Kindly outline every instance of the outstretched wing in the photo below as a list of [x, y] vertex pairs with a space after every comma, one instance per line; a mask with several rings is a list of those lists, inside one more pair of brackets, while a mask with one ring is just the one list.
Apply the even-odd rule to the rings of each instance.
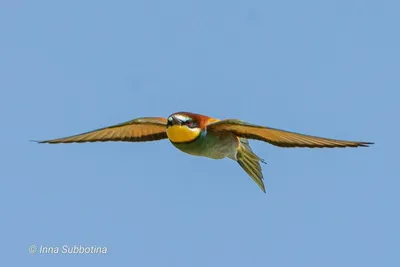
[[70, 143], [95, 142], [116, 141], [137, 142], [161, 140], [167, 138], [166, 130], [167, 120], [166, 118], [150, 117], [145, 117], [143, 118], [138, 118], [130, 121], [107, 127], [84, 133], [72, 136], [49, 140], [41, 141], [36, 141], [39, 143], [48, 143], [52, 144], [61, 143]]
[[350, 147], [366, 147], [372, 143], [368, 142], [348, 141], [325, 138], [301, 134], [277, 129], [250, 124], [236, 119], [230, 119], [226, 120], [223, 120], [207, 125], [207, 131], [217, 133], [230, 132], [239, 137], [264, 141], [279, 147], [298, 147], [319, 148]]

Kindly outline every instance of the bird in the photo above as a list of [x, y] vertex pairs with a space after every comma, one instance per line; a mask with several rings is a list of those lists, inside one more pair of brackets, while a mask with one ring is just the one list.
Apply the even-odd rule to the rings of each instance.
[[141, 117], [118, 124], [71, 136], [34, 142], [51, 144], [68, 143], [100, 142], [113, 141], [140, 142], [157, 141], [167, 139], [179, 150], [190, 155], [216, 159], [228, 158], [237, 162], [240, 166], [252, 179], [264, 193], [266, 192], [262, 170], [260, 163], [266, 163], [264, 159], [255, 154], [249, 144], [249, 139], [261, 141], [283, 148], [333, 148], [356, 147], [367, 147], [374, 142], [347, 141], [314, 136], [253, 124], [239, 119], [219, 119], [199, 114], [188, 112], [176, 112], [167, 117]]

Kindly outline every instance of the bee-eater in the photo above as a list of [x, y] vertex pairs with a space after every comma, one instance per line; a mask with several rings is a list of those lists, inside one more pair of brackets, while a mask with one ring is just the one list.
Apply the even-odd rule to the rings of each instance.
[[247, 139], [253, 139], [267, 142], [273, 145], [286, 148], [291, 147], [325, 148], [346, 147], [367, 147], [371, 142], [348, 141], [325, 138], [296, 133], [278, 129], [251, 124], [237, 119], [229, 119], [221, 120], [203, 115], [186, 112], [177, 112], [167, 118], [157, 117], [143, 117], [134, 119], [130, 121], [72, 136], [36, 142], [53, 144], [60, 143], [71, 143], [117, 141], [135, 142], [152, 141], [167, 139], [178, 149], [188, 154], [216, 159], [229, 158], [237, 162], [265, 193], [265, 188], [260, 163], [266, 163], [253, 152]]

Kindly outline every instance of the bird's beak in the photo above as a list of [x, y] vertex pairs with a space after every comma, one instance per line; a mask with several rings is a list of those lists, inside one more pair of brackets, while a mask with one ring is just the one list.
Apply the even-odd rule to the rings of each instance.
[[174, 116], [170, 117], [172, 118], [171, 125], [181, 125], [182, 123], [179, 119]]

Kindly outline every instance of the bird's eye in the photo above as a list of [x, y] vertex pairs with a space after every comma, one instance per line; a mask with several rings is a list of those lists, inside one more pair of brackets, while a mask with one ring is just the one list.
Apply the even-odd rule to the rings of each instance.
[[185, 124], [190, 128], [195, 128], [196, 127], [196, 123], [195, 122], [190, 120], [191, 121], [189, 121]]

